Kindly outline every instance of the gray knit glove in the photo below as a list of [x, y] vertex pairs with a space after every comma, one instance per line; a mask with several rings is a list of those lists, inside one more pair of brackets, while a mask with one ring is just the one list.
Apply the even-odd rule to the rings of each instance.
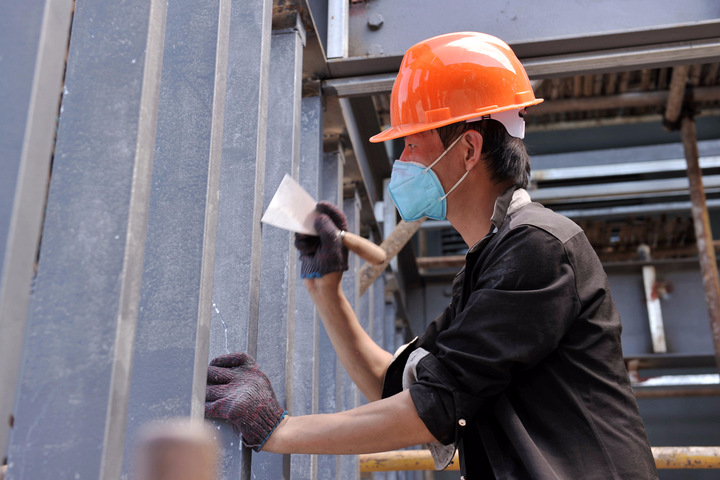
[[244, 444], [259, 451], [287, 412], [278, 403], [268, 378], [257, 366], [253, 358], [245, 353], [232, 353], [215, 358], [210, 363], [207, 374], [205, 417], [228, 420], [232, 425], [234, 432], [241, 437]]
[[340, 233], [347, 230], [347, 221], [345, 215], [337, 206], [325, 201], [317, 202], [316, 209], [319, 213], [314, 222], [315, 228], [320, 236], [314, 236], [296, 233], [295, 238], [295, 245], [298, 250], [301, 263], [301, 278], [319, 278], [331, 272], [348, 270], [348, 249], [343, 245]]

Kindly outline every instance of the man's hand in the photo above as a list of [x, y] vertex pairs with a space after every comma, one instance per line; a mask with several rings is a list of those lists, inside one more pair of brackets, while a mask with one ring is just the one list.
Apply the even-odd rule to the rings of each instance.
[[295, 234], [295, 245], [300, 252], [301, 268], [301, 278], [319, 278], [329, 273], [348, 270], [348, 250], [343, 244], [340, 234], [347, 230], [347, 221], [343, 212], [334, 205], [328, 202], [323, 201], [317, 203], [316, 208], [320, 212], [313, 223], [320, 236], [315, 236], [300, 234]]
[[268, 378], [257, 366], [253, 358], [245, 353], [234, 353], [221, 356], [212, 360], [208, 368], [207, 379], [205, 413], [206, 417], [226, 420], [230, 422], [236, 434], [240, 435], [244, 444], [259, 451], [287, 412], [278, 403]]

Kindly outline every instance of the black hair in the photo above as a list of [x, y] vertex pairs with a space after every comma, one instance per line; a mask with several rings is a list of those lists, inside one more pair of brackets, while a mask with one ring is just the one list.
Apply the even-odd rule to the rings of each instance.
[[469, 123], [461, 122], [437, 128], [438, 133], [445, 149], [459, 136], [470, 130], [476, 130], [483, 138], [482, 153], [493, 181], [497, 183], [512, 181], [515, 186], [521, 188], [526, 188], [530, 177], [530, 158], [524, 143], [522, 139], [510, 136], [503, 124], [496, 120], [488, 119]]

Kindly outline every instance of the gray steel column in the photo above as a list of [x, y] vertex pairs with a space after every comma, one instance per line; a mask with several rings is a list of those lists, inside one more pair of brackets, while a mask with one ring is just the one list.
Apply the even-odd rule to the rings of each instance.
[[[299, 275], [300, 270], [299, 263], [296, 268], [296, 288], [294, 343], [292, 354], [292, 402], [288, 405], [291, 415], [296, 416], [318, 413], [318, 333], [322, 326], [313, 303]], [[316, 200], [320, 195], [320, 177], [323, 154], [323, 111], [322, 98], [318, 95], [302, 98], [301, 139], [300, 150], [299, 183]], [[292, 455], [291, 460], [291, 478], [308, 479], [317, 477], [317, 456], [307, 455]], [[294, 256], [297, 260], [297, 252], [293, 247], [288, 261], [292, 262]]]
[[[293, 233], [271, 226], [263, 225], [260, 282], [261, 287], [256, 358], [260, 367], [270, 379], [279, 402], [288, 406], [292, 404], [292, 389], [294, 334], [295, 317], [294, 313], [297, 257]], [[302, 56], [306, 32], [298, 18], [295, 28], [272, 32], [271, 59], [269, 80], [267, 150], [268, 160], [265, 171], [265, 199], [264, 204], [266, 208], [285, 175], [290, 173], [297, 179], [299, 170], [300, 130], [302, 83]], [[253, 458], [252, 471], [254, 478], [270, 480], [289, 477], [290, 457], [282, 458], [275, 454], [260, 452]]]
[[[76, 3], [59, 127], [42, 240], [38, 273], [31, 301], [14, 431], [9, 450], [9, 478], [117, 478], [123, 450], [122, 440], [142, 272], [165, 23], [166, 2], [133, 0], [121, 3]], [[110, 431], [118, 424], [121, 431]]]
[[[383, 348], [387, 349], [387, 339], [385, 290], [385, 275], [381, 275], [368, 290], [368, 294], [372, 295], [370, 300], [371, 302], [371, 314], [372, 322], [371, 333], [377, 344]], [[390, 350], [391, 354], [395, 351]]]
[[5, 6], [0, 17], [0, 103], [3, 107], [0, 111], [0, 185], [0, 386], [0, 465], [6, 454], [20, 366], [28, 308], [48, 184], [55, 128], [60, 102], [60, 96], [73, 2], [69, 0], [29, 0], [23, 3], [13, 2]]
[[212, 280], [220, 171], [230, 6], [230, 0], [174, 0], [168, 4], [167, 21], [155, 154], [153, 169], [143, 276], [128, 414], [128, 429], [125, 443], [124, 474], [132, 473], [139, 429], [151, 421], [179, 416], [203, 420], [212, 296]]
[[[360, 295], [359, 288], [359, 275], [360, 267], [366, 262], [356, 255], [352, 254], [351, 260], [350, 270], [354, 272], [352, 279], [354, 299], [351, 301], [355, 307], [356, 314], [363, 329], [372, 337], [373, 335], [373, 320], [372, 316], [373, 312], [372, 307], [373, 296], [371, 291], [364, 295]], [[367, 397], [357, 388], [357, 396], [358, 400], [356, 406], [368, 403]], [[359, 220], [356, 221], [357, 229], [349, 228], [353, 233], [359, 233]], [[350, 279], [350, 275], [348, 275], [348, 280]], [[347, 281], [343, 283], [351, 283]]]
[[[338, 401], [338, 372], [341, 367], [333, 346], [324, 328], [320, 326], [317, 339], [318, 377], [318, 413], [333, 413], [341, 410]], [[321, 168], [321, 193], [318, 200], [326, 200], [338, 205], [342, 205], [342, 183], [344, 168], [343, 158], [339, 150], [325, 153]], [[327, 479], [338, 478], [338, 471], [340, 457], [325, 455], [317, 456], [318, 468], [317, 478]]]
[[[356, 312], [362, 326], [367, 329], [367, 311], [359, 307], [362, 303], [359, 298], [359, 283], [358, 274], [361, 260], [356, 254], [349, 252], [349, 269], [343, 276], [342, 288], [350, 304]], [[360, 393], [357, 387], [350, 378], [345, 369], [341, 367], [338, 380], [341, 397], [339, 406], [342, 411], [349, 410], [358, 406]], [[360, 200], [356, 190], [354, 196], [343, 200], [343, 209], [347, 218], [349, 231], [358, 233], [360, 225]], [[338, 479], [354, 479], [359, 478], [359, 471], [358, 460], [356, 456], [346, 455], [340, 457], [340, 461]], [[364, 319], [360, 313], [365, 313]]]
[[[246, 351], [252, 355], [256, 354], [258, 311], [260, 292], [260, 254], [262, 250], [260, 221], [264, 205], [268, 86], [272, 5], [270, 0], [233, 1], [230, 16], [227, 81], [223, 135], [221, 174], [213, 288], [210, 357], [237, 351]], [[240, 455], [239, 440], [228, 424], [221, 424], [218, 433], [224, 446], [220, 470], [222, 479], [250, 478], [251, 451], [245, 448]]]
[[[388, 192], [389, 178], [383, 182], [383, 238], [388, 239], [397, 225], [397, 210]], [[396, 310], [395, 303], [387, 303], [385, 310], [385, 348], [393, 354], [399, 346], [396, 341]], [[396, 291], [394, 295], [396, 298], [400, 296], [397, 292], [401, 282], [397, 257], [394, 257], [389, 263], [389, 267], [393, 273], [392, 288]], [[386, 279], [387, 271], [381, 278]]]

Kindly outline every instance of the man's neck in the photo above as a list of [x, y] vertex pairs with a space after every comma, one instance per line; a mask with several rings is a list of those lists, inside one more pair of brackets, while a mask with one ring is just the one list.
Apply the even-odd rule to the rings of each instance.
[[452, 208], [448, 207], [448, 219], [461, 236], [470, 248], [487, 235], [490, 230], [492, 224], [491, 220], [497, 198], [505, 192], [510, 185], [506, 182], [498, 184], [491, 184], [486, 181], [484, 186], [479, 184], [474, 188], [469, 188], [458, 191], [459, 195], [453, 199]]

